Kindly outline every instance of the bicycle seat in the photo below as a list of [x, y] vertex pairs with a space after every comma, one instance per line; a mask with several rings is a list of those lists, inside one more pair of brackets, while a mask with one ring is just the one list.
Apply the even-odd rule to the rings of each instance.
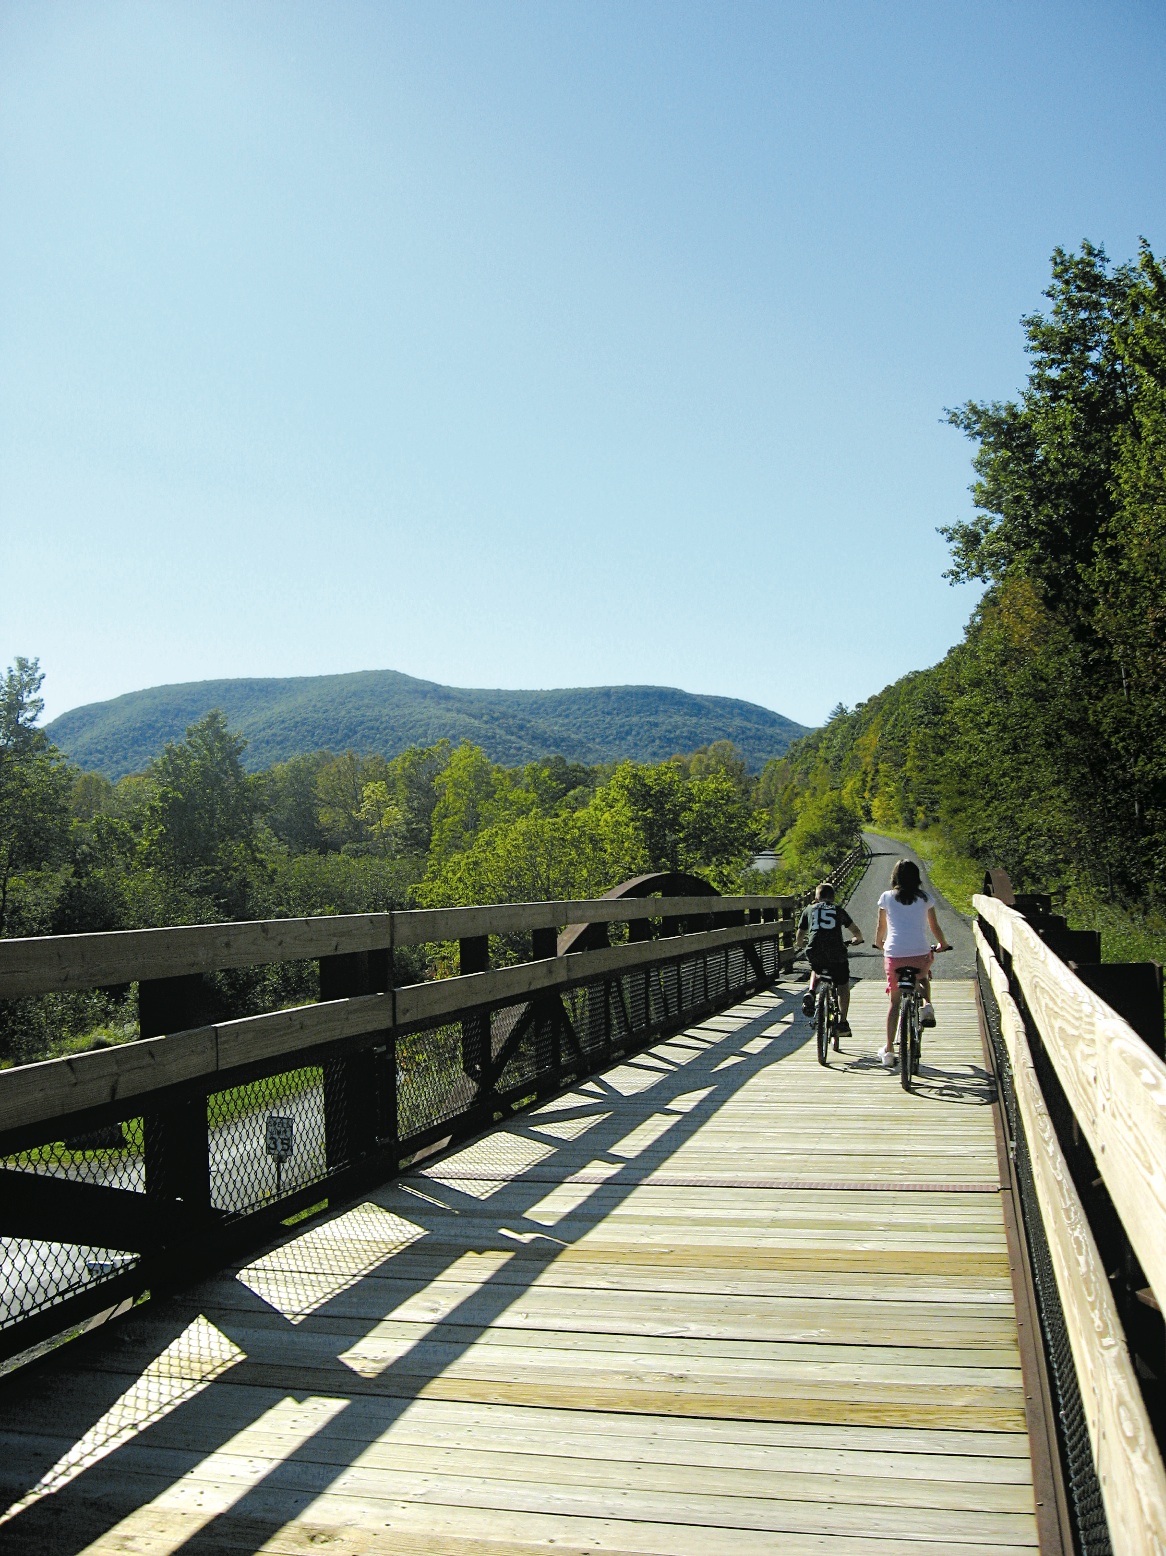
[[899, 988], [908, 989], [913, 987], [918, 976], [917, 969], [910, 967], [903, 967], [896, 970], [896, 980]]

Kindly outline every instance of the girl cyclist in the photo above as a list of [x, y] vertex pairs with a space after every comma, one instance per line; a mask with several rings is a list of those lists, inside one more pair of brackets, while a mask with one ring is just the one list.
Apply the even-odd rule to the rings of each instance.
[[925, 1003], [922, 1008], [922, 1025], [935, 1025], [934, 1009], [930, 1001], [930, 970], [934, 955], [932, 936], [937, 940], [940, 953], [950, 948], [926, 894], [922, 889], [920, 869], [913, 860], [903, 859], [897, 862], [892, 873], [891, 889], [881, 895], [878, 902], [878, 922], [873, 944], [876, 949], [883, 949], [890, 1002], [886, 1021], [886, 1046], [880, 1052], [881, 1061], [888, 1070], [895, 1067], [894, 1041], [901, 997], [895, 974], [900, 967], [914, 966], [921, 975]]

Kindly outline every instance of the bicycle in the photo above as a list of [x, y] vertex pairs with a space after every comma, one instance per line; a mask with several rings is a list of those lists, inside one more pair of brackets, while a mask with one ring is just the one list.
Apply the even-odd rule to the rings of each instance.
[[830, 972], [818, 972], [817, 979], [814, 1018], [818, 1060], [821, 1065], [827, 1066], [830, 1042], [837, 1049], [839, 1045], [838, 1029], [841, 1021], [841, 1013], [836, 986]]
[[918, 1074], [921, 1059], [922, 1033], [922, 1008], [925, 1002], [922, 979], [917, 968], [905, 965], [896, 971], [896, 982], [900, 992], [900, 1006], [897, 1033], [899, 1048], [899, 1071], [902, 1087], [910, 1092], [913, 1077]]

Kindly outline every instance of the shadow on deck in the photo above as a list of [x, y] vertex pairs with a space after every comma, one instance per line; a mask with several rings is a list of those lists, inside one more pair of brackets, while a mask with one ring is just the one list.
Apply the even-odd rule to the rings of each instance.
[[[861, 1553], [1032, 1549], [1035, 1523], [1010, 1282], [996, 1182], [989, 1081], [963, 1028], [937, 1050], [915, 1099], [853, 1052], [828, 1071], [812, 1060], [790, 985], [709, 1019], [438, 1162], [302, 1225], [243, 1267], [141, 1308], [3, 1383], [0, 1551], [59, 1556], [120, 1552], [435, 1552], [474, 1556], [543, 1549], [713, 1553], [822, 1550], [832, 1536]], [[878, 989], [862, 986], [852, 1018], [868, 1053], [879, 1018]]]

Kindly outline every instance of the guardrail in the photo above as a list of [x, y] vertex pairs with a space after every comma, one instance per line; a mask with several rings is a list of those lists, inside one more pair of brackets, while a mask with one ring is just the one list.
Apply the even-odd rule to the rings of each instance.
[[[159, 1287], [224, 1260], [314, 1203], [390, 1177], [421, 1154], [463, 1140], [648, 1043], [773, 981], [792, 956], [793, 898], [689, 895], [525, 904], [182, 927], [0, 942], [0, 998], [23, 998], [65, 990], [139, 984], [140, 1040], [0, 1072], [0, 1359]], [[303, 959], [319, 960], [320, 1002], [201, 1026], [192, 1023], [204, 973]], [[458, 940], [459, 975], [396, 987], [392, 964], [396, 948]], [[490, 936], [530, 935], [531, 960], [490, 969]], [[608, 944], [610, 925], [627, 925], [626, 943]], [[628, 887], [651, 890], [657, 877]]]
[[1148, 1042], [1059, 957], [1023, 914], [991, 894], [975, 896], [977, 946], [1004, 1052], [1001, 1077], [1053, 1379], [1060, 1402], [1060, 1430], [1082, 1551], [1107, 1550], [1161, 1555], [1166, 1548], [1166, 1479], [1160, 1443], [1166, 1424], [1166, 1352], [1160, 1311], [1166, 1302], [1166, 1065]]
[[[870, 852], [865, 843], [860, 841], [823, 880], [834, 887], [840, 901], [845, 901], [846, 897], [866, 868], [870, 858]], [[814, 900], [816, 887], [811, 887], [796, 896], [793, 900], [794, 909], [798, 911]]]

